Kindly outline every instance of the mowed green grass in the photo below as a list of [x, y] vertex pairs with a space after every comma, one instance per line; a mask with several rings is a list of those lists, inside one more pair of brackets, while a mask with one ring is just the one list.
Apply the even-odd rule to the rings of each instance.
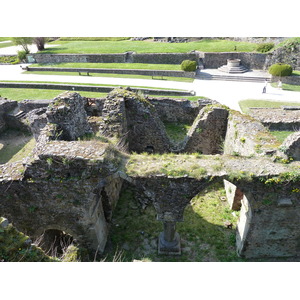
[[[56, 97], [62, 93], [66, 91], [64, 90], [56, 90], [36, 89], [32, 89], [10, 88], [0, 88], [0, 93], [1, 97], [6, 98], [10, 100], [22, 101], [26, 99], [32, 100], [51, 99], [55, 98]], [[86, 92], [82, 91], [78, 91], [78, 92], [81, 96], [94, 98], [105, 97], [108, 93]]]
[[130, 40], [119, 41], [55, 41], [49, 44], [55, 44], [59, 46], [45, 48], [44, 53], [50, 53], [54, 54], [61, 53], [93, 54], [102, 53], [123, 53], [129, 51], [133, 51], [137, 53], [186, 53], [194, 50], [208, 52], [227, 52], [234, 51], [236, 46], [236, 51], [243, 52], [250, 52], [255, 51], [257, 45], [253, 43], [224, 40], [203, 39], [203, 40], [195, 42], [179, 43], [162, 43], [150, 41], [128, 41]]
[[246, 99], [248, 100], [243, 100], [239, 101], [239, 104], [241, 109], [243, 113], [249, 114], [249, 108], [253, 107], [262, 108], [279, 108], [282, 106], [300, 106], [300, 101], [298, 102], [292, 102], [265, 100], [258, 100]]

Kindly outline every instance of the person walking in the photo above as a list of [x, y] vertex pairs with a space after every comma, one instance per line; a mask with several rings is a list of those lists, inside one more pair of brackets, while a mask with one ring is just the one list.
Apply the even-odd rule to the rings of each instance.
[[279, 89], [282, 89], [282, 83], [280, 79], [278, 82], [278, 85], [277, 85]]
[[268, 83], [266, 79], [265, 82], [262, 93], [266, 93], [267, 83]]

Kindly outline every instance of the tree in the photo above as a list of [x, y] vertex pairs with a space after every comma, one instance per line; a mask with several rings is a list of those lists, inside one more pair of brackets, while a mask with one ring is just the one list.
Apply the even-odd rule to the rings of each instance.
[[34, 43], [36, 44], [38, 51], [41, 51], [45, 49], [45, 43], [47, 42], [47, 38], [43, 37], [34, 37], [33, 40]]
[[12, 37], [12, 41], [15, 45], [19, 45], [23, 47], [23, 48], [27, 55], [30, 52], [28, 46], [28, 45], [32, 44], [33, 40], [33, 38], [31, 37]]

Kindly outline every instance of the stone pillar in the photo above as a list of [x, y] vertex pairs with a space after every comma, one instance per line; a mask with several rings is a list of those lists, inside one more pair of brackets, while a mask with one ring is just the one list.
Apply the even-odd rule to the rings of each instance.
[[176, 231], [176, 222], [174, 221], [163, 221], [164, 231], [160, 233], [159, 237], [158, 248], [158, 254], [179, 255], [181, 254], [180, 236], [179, 235]]

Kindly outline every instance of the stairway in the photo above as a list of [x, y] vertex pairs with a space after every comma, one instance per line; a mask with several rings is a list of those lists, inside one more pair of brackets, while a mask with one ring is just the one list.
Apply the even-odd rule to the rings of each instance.
[[228, 73], [238, 74], [247, 72], [248, 70], [247, 68], [241, 65], [237, 66], [232, 66], [224, 65], [220, 67], [219, 66], [218, 70], [223, 72]]
[[199, 72], [195, 77], [195, 79], [206, 80], [212, 80], [231, 81], [250, 82], [265, 82], [266, 79], [269, 82], [271, 82], [271, 78], [269, 77], [249, 76], [241, 75], [243, 76], [235, 75], [215, 75], [203, 72]]

